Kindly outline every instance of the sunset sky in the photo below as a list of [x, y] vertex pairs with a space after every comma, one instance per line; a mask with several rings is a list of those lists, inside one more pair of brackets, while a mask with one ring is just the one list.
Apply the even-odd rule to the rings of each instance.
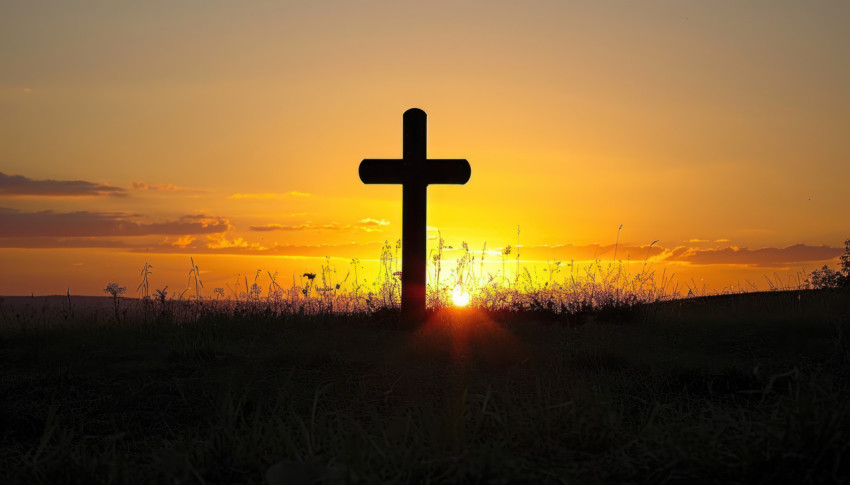
[[[0, 295], [100, 294], [108, 282], [119, 282], [133, 295], [144, 262], [153, 264], [152, 286], [185, 289], [190, 257], [201, 267], [208, 293], [241, 275], [277, 271], [286, 281], [303, 272], [317, 272], [328, 255], [342, 280], [355, 256], [374, 267], [384, 242], [401, 238], [401, 187], [361, 184], [357, 170], [361, 159], [401, 157], [402, 112], [416, 106], [428, 112], [428, 156], [469, 159], [473, 174], [467, 185], [429, 188], [429, 235], [442, 234], [447, 244], [496, 251], [511, 243], [526, 261], [611, 259], [618, 241], [617, 259], [651, 263], [685, 282], [717, 290], [749, 280], [763, 289], [768, 278], [785, 278], [838, 260], [850, 231], [850, 2], [649, 2], [485, 1], [239, 2], [206, 0], [171, 2], [7, 2], [0, 23]], [[491, 272], [501, 271], [500, 256], [490, 254]]]

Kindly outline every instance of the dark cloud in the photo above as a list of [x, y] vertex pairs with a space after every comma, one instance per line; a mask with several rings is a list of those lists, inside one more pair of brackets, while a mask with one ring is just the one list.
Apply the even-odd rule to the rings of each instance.
[[642, 260], [662, 254], [664, 249], [656, 245], [639, 246], [627, 245], [601, 245], [597, 244], [581, 245], [563, 244], [565, 245], [544, 245], [513, 248], [509, 258], [514, 257], [519, 250], [521, 259], [528, 260], [558, 260], [565, 261], [574, 260], [583, 261], [600, 259], [601, 260], [613, 260], [616, 252], [616, 260]]
[[796, 263], [817, 262], [826, 261], [836, 258], [843, 252], [843, 248], [832, 247], [824, 245], [816, 246], [811, 246], [804, 244], [796, 244], [783, 248], [774, 248], [770, 247], [751, 250], [747, 248], [729, 247], [704, 249], [700, 248], [678, 247], [668, 251], [659, 259], [663, 261], [677, 261], [700, 265], [723, 264], [731, 264], [769, 267], [786, 265]]
[[37, 237], [99, 237], [165, 235], [209, 234], [225, 232], [231, 227], [226, 219], [202, 215], [188, 215], [173, 221], [146, 223], [136, 221], [140, 216], [133, 214], [80, 211], [79, 212], [59, 213], [51, 211], [23, 212], [14, 209], [0, 208], [0, 236], [8, 238]]
[[126, 242], [109, 239], [99, 238], [67, 238], [45, 237], [0, 237], [0, 248], [52, 249], [57, 248], [131, 248], [132, 246]]
[[10, 175], [0, 172], [0, 195], [15, 196], [125, 196], [127, 192], [123, 188], [80, 180], [63, 181], [50, 179], [40, 180], [35, 180], [19, 175]]
[[[782, 248], [771, 247], [756, 249], [740, 248], [732, 246], [711, 248], [684, 246], [668, 249], [656, 244], [644, 246], [620, 245], [566, 245], [514, 247], [508, 259], [515, 258], [518, 250], [521, 260], [558, 260], [562, 261], [613, 260], [616, 247], [616, 259], [621, 260], [641, 261], [651, 258], [656, 261], [667, 262], [685, 262], [696, 265], [728, 264], [743, 265], [758, 267], [776, 267], [799, 263], [828, 261], [836, 258], [843, 252], [843, 248], [797, 244]], [[501, 255], [487, 255], [488, 258], [501, 258]]]

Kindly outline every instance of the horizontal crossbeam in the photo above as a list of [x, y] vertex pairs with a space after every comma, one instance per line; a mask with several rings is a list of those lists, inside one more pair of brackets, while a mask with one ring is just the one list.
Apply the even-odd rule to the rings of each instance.
[[[423, 162], [409, 162], [402, 159], [364, 159], [359, 166], [359, 175], [362, 182], [366, 184], [400, 184], [412, 182], [423, 182], [427, 185], [434, 184], [466, 184], [471, 177], [471, 168], [469, 162], [464, 159], [430, 159]], [[408, 177], [414, 177], [410, 181]]]

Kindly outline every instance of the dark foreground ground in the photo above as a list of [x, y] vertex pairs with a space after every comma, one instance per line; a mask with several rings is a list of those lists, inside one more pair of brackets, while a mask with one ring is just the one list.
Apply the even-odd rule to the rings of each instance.
[[207, 316], [192, 324], [117, 324], [66, 321], [60, 326], [7, 324], [0, 331], [0, 483], [491, 483], [843, 483], [850, 475], [850, 299], [846, 293], [813, 293], [709, 298], [564, 319], [544, 312], [486, 315], [470, 311], [439, 313], [419, 329], [397, 328], [391, 315], [373, 317], [279, 316], [257, 312]]

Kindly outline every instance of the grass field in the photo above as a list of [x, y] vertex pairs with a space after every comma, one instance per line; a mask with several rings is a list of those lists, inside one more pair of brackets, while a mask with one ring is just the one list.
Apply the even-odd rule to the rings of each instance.
[[183, 302], [187, 305], [210, 305], [190, 320], [92, 318], [79, 303], [30, 299], [4, 304], [0, 344], [0, 483], [265, 483], [844, 483], [850, 475], [850, 300], [847, 292], [823, 290], [709, 297], [564, 314], [533, 308], [522, 311], [438, 310], [419, 328], [402, 328], [391, 309], [353, 315], [280, 313], [262, 305], [218, 308], [208, 302]]

